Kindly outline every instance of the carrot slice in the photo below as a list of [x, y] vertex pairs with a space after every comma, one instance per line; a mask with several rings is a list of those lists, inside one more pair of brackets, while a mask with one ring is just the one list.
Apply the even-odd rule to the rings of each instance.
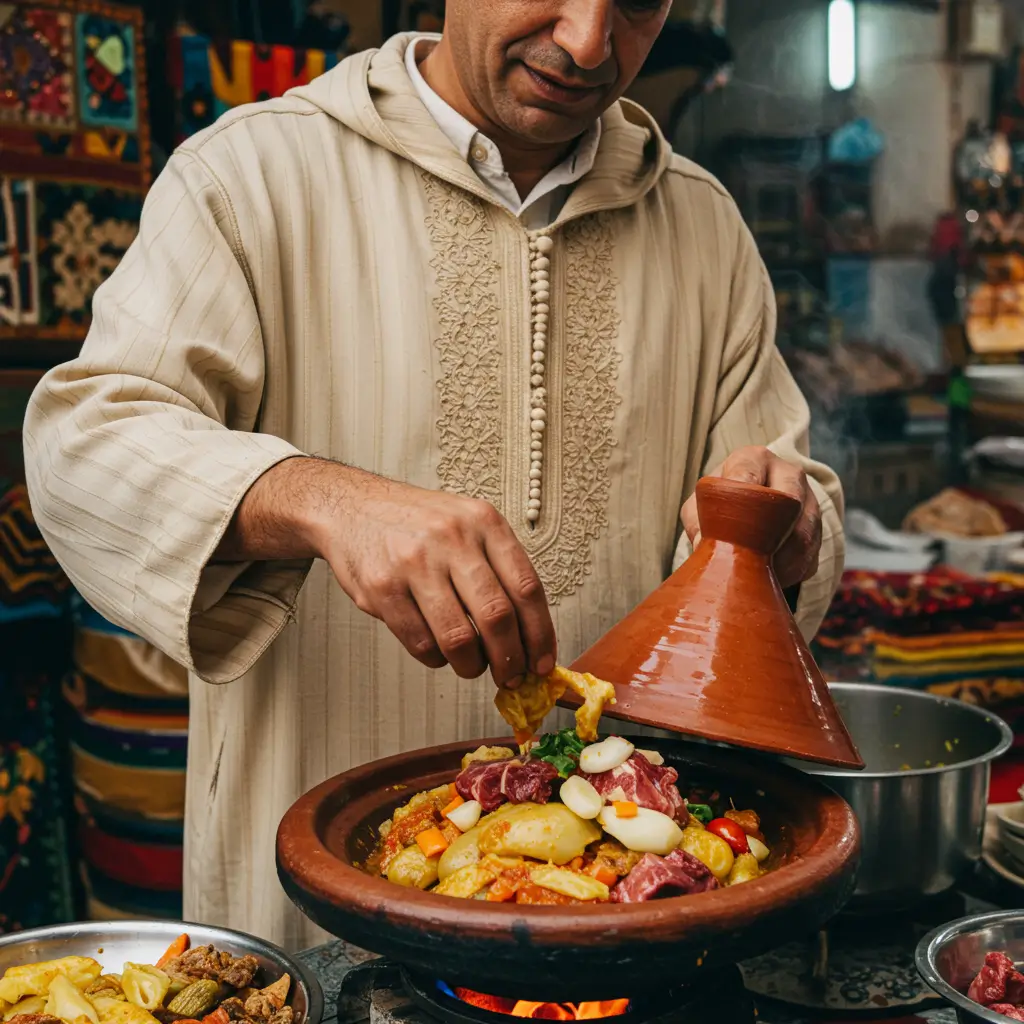
[[494, 902], [508, 902], [514, 898], [518, 887], [499, 878], [491, 887], [487, 894], [487, 901]]
[[449, 813], [465, 803], [464, 799], [460, 796], [456, 795], [449, 804], [446, 805], [441, 812], [443, 817], [447, 817]]
[[613, 805], [617, 817], [622, 818], [634, 818], [638, 816], [638, 805], [632, 801], [614, 801]]
[[439, 828], [430, 828], [416, 835], [416, 843], [427, 858], [441, 855], [448, 848], [449, 844]]
[[202, 1018], [202, 1024], [230, 1024], [230, 1020], [228, 1012], [219, 1006], [216, 1010], [207, 1015]]
[[189, 948], [189, 936], [186, 934], [182, 934], [172, 942], [156, 964], [157, 968], [163, 968], [167, 963], [181, 955]]
[[613, 869], [606, 865], [596, 861], [584, 868], [585, 873], [606, 885], [610, 888], [618, 881], [618, 875]]

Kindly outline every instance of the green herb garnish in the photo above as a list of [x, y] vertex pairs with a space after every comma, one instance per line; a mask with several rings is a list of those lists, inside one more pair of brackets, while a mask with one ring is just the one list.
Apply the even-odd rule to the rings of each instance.
[[579, 757], [586, 745], [579, 737], [574, 729], [568, 728], [555, 733], [541, 735], [538, 745], [530, 752], [532, 757], [546, 761], [556, 767], [561, 778], [568, 778], [577, 768]]
[[690, 815], [698, 819], [702, 824], [706, 825], [714, 819], [714, 813], [709, 805], [703, 804], [688, 804], [687, 807]]

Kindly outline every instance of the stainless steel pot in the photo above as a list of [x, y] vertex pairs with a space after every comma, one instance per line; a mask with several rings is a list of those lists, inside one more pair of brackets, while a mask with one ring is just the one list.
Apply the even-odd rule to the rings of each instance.
[[794, 765], [826, 782], [853, 807], [862, 829], [862, 859], [854, 900], [857, 904], [910, 902], [951, 889], [980, 857], [992, 761], [1009, 750], [1014, 737], [1006, 723], [991, 713], [966, 704], [915, 691], [870, 684], [835, 683], [829, 687], [866, 764], [864, 772], [837, 770], [795, 761]]
[[310, 970], [272, 944], [242, 933], [220, 928], [158, 920], [94, 922], [48, 927], [16, 933], [0, 938], [0, 976], [11, 967], [74, 955], [96, 959], [109, 973], [120, 973], [125, 962], [155, 964], [172, 941], [183, 932], [188, 934], [193, 946], [209, 944], [238, 956], [252, 954], [260, 964], [259, 980], [269, 984], [286, 972], [293, 978], [293, 986], [288, 1000], [295, 1013], [295, 1024], [320, 1024], [324, 1010], [323, 994], [317, 979]]
[[968, 999], [965, 994], [984, 962], [985, 955], [990, 952], [1004, 952], [1018, 964], [1024, 959], [1024, 912], [1017, 910], [988, 913], [964, 918], [936, 929], [921, 941], [916, 951], [916, 966], [924, 981], [956, 1009], [957, 1020], [962, 1024], [1006, 1024], [1008, 1018], [990, 1011]]

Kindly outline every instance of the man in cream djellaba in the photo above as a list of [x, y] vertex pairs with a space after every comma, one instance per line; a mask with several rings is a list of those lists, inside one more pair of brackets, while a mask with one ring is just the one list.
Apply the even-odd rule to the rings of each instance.
[[280, 99], [235, 110], [180, 148], [155, 184], [145, 206], [139, 238], [95, 299], [93, 328], [79, 358], [49, 373], [34, 395], [24, 432], [32, 502], [42, 533], [88, 602], [189, 668], [191, 700], [184, 916], [250, 931], [294, 949], [321, 937], [289, 902], [275, 879], [274, 842], [279, 819], [300, 793], [348, 767], [403, 750], [501, 733], [492, 689], [570, 661], [652, 591], [700, 538], [692, 490], [709, 471], [770, 484], [799, 496], [805, 511], [775, 563], [806, 636], [817, 630], [843, 562], [840, 485], [831, 471], [807, 458], [808, 410], [775, 347], [773, 290], [733, 200], [707, 172], [673, 154], [652, 118], [622, 97], [664, 24], [670, 0], [449, 0], [444, 37], [398, 36]]

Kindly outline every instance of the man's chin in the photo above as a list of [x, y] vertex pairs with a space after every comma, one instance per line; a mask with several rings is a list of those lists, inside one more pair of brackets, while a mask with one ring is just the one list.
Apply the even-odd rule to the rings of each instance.
[[535, 107], [521, 106], [509, 120], [506, 127], [509, 132], [527, 142], [542, 145], [554, 145], [567, 144], [586, 132], [598, 119], [603, 110], [597, 110], [589, 116], [581, 116], [577, 111], [571, 114]]

